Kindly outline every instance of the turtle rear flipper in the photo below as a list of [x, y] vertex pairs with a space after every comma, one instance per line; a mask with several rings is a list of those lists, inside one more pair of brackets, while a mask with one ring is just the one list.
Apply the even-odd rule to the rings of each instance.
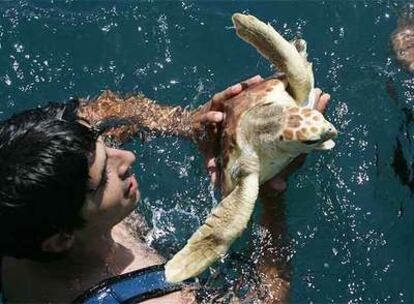
[[177, 253], [165, 266], [165, 273], [167, 281], [172, 282], [179, 282], [202, 273], [206, 268], [225, 255], [234, 240], [240, 236], [247, 225], [253, 211], [258, 194], [259, 188], [259, 171], [257, 158], [244, 159], [250, 163], [254, 163], [256, 168], [251, 172], [246, 174], [245, 169], [239, 177], [237, 185], [231, 193], [225, 198], [221, 202], [211, 213], [204, 224], [196, 231], [188, 241], [184, 248]]

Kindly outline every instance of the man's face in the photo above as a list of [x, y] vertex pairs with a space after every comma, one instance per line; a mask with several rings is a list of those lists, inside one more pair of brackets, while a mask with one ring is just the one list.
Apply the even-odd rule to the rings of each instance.
[[136, 206], [140, 198], [137, 181], [131, 171], [131, 167], [135, 161], [135, 157], [132, 152], [110, 148], [105, 145], [100, 137], [97, 141], [94, 157], [89, 166], [89, 187], [90, 191], [87, 195], [87, 201], [83, 210], [83, 215], [87, 222], [87, 226], [100, 230], [104, 230], [110, 228], [119, 222], [129, 214]]

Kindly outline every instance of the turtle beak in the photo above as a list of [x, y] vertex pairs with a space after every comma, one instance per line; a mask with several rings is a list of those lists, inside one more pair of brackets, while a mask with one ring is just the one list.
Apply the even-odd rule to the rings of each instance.
[[324, 131], [321, 135], [321, 141], [320, 139], [321, 145], [316, 148], [318, 150], [328, 150], [332, 149], [335, 145], [335, 143], [332, 139], [336, 137], [338, 133], [334, 126], [332, 124], [328, 123], [327, 123]]
[[328, 123], [325, 129], [321, 135], [321, 142], [323, 142], [327, 141], [336, 137], [338, 133], [336, 129], [332, 124]]

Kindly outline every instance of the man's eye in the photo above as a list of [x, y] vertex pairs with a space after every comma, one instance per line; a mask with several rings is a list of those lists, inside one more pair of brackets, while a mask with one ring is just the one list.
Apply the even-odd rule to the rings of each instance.
[[108, 180], [108, 178], [107, 173], [102, 177], [99, 187], [105, 186], [107, 184]]
[[107, 185], [108, 181], [108, 179], [109, 169], [105, 169], [105, 171], [101, 178], [100, 182], [99, 183], [96, 187], [92, 188], [87, 189], [88, 193], [93, 193], [98, 191], [102, 189]]
[[104, 174], [103, 174], [100, 182], [97, 188], [98, 189], [106, 186], [108, 182], [108, 176], [110, 173], [109, 169], [107, 168], [106, 167]]
[[309, 145], [315, 144], [319, 142], [319, 140], [306, 140], [301, 142], [304, 144]]

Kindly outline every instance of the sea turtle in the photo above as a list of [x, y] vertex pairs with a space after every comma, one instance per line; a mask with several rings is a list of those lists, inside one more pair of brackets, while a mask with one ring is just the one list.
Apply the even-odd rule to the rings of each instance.
[[234, 14], [232, 20], [240, 37], [255, 46], [258, 51], [278, 67], [284, 73], [283, 77], [271, 78], [246, 90], [226, 103], [225, 107], [226, 119], [223, 127], [222, 142], [223, 177], [222, 182], [222, 194], [224, 198], [212, 212], [204, 223], [193, 235], [182, 250], [177, 253], [166, 265], [166, 279], [171, 282], [178, 282], [197, 275], [218, 259], [224, 256], [235, 239], [241, 235], [250, 218], [257, 198], [260, 185], [282, 170], [288, 163], [301, 153], [308, 153], [317, 149], [322, 150], [331, 149], [334, 145], [332, 138], [336, 136], [336, 131], [332, 124], [325, 120], [321, 113], [313, 109], [312, 95], [313, 83], [312, 65], [306, 59], [306, 42], [301, 39], [289, 43], [270, 26], [250, 15]]
[[404, 7], [402, 14], [398, 18], [397, 28], [391, 36], [391, 41], [394, 54], [397, 61], [409, 72], [414, 73], [414, 4], [410, 3]]

